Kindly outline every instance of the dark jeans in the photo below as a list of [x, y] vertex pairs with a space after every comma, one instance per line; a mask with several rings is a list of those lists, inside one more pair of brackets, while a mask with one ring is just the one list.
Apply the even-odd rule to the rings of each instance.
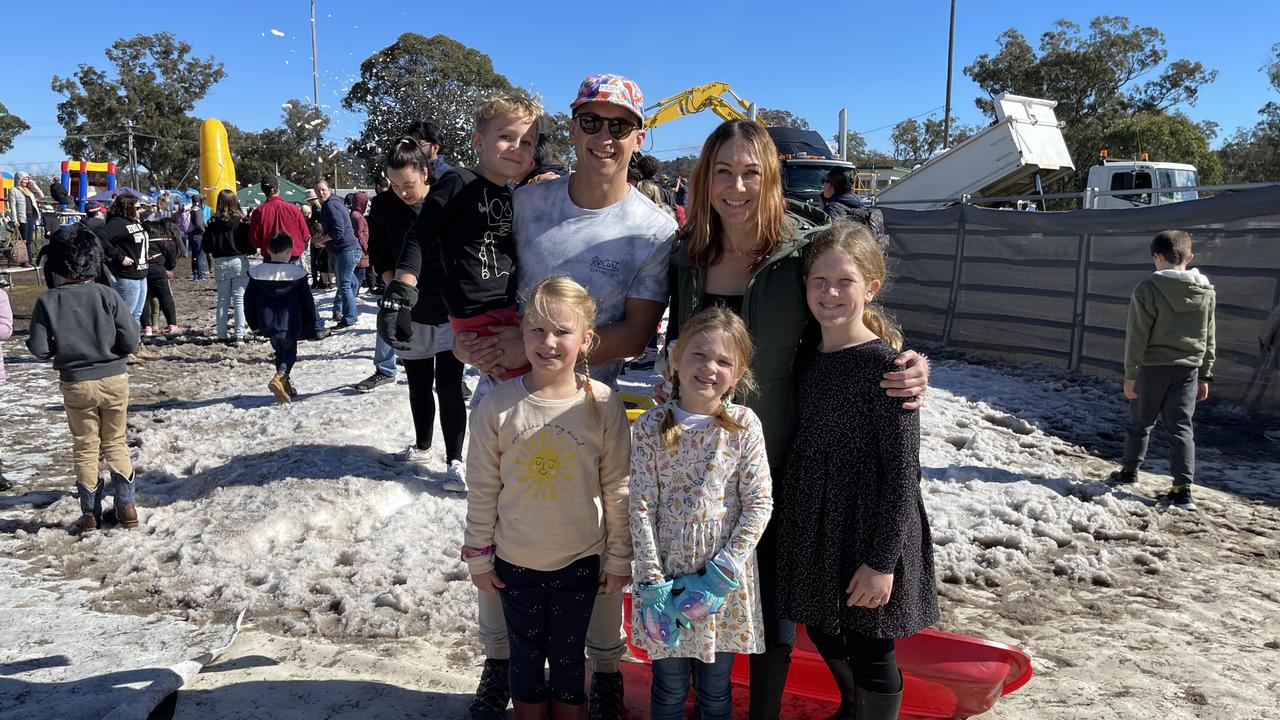
[[466, 428], [466, 403], [462, 396], [462, 378], [464, 366], [450, 351], [444, 351], [431, 358], [402, 361], [408, 383], [410, 404], [415, 427], [416, 443], [419, 449], [431, 448], [436, 410], [435, 396], [432, 391], [433, 383], [440, 402], [440, 423], [444, 436], [447, 461], [462, 460], [462, 451]]
[[154, 327], [153, 320], [153, 312], [151, 308], [151, 302], [153, 298], [158, 300], [161, 310], [168, 325], [177, 325], [177, 317], [175, 303], [167, 277], [156, 278], [149, 275], [146, 280], [147, 291], [141, 315], [141, 327]]
[[[578, 706], [586, 701], [584, 686], [585, 667], [584, 658], [585, 637], [599, 586], [600, 557], [592, 555], [555, 571], [541, 571], [515, 566], [495, 556], [495, 571], [505, 586], [500, 592], [510, 645], [509, 680], [512, 699], [526, 703], [539, 703], [549, 699]], [[550, 668], [549, 689], [544, 670], [547, 664]]]
[[188, 235], [188, 251], [190, 255], [193, 279], [202, 280], [207, 278], [207, 262], [206, 255], [202, 247], [202, 235]]
[[1127, 424], [1122, 471], [1129, 474], [1134, 473], [1141, 466], [1147, 451], [1150, 433], [1157, 419], [1162, 420], [1171, 445], [1170, 470], [1174, 487], [1191, 486], [1194, 479], [1195, 451], [1192, 418], [1195, 408], [1199, 369], [1195, 367], [1167, 366], [1143, 366], [1134, 384], [1138, 398], [1130, 402], [1130, 416]]
[[274, 362], [278, 373], [283, 375], [288, 376], [297, 359], [297, 340], [281, 336], [274, 336], [269, 339], [274, 352]]
[[312, 245], [310, 248], [311, 258], [312, 281], [313, 285], [321, 283], [321, 273], [329, 273], [329, 267], [328, 254], [326, 250], [323, 246]]
[[698, 720], [732, 720], [732, 701], [730, 677], [736, 654], [717, 652], [713, 664], [690, 658], [664, 658], [653, 661], [650, 712], [650, 720], [684, 720], [684, 705], [689, 691], [691, 675], [695, 692]]
[[896, 694], [902, 690], [901, 676], [896, 661], [894, 640], [890, 638], [875, 638], [850, 631], [830, 635], [811, 625], [807, 629], [810, 638], [823, 657], [847, 661], [851, 669], [856, 685], [869, 691], [884, 694]]
[[18, 225], [19, 235], [24, 242], [27, 250], [28, 262], [33, 264], [37, 253], [35, 245], [35, 239], [36, 219], [33, 214], [29, 212], [25, 221]]

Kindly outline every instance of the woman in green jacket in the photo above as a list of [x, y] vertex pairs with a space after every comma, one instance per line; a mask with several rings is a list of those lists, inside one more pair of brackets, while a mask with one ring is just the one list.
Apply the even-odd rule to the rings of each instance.
[[[742, 316], [757, 346], [752, 369], [760, 390], [741, 400], [761, 418], [772, 476], [779, 480], [794, 430], [793, 380], [801, 349], [814, 347], [819, 336], [808, 312], [802, 269], [810, 230], [828, 221], [820, 211], [811, 214], [798, 204], [790, 214], [782, 190], [778, 151], [762, 126], [752, 121], [730, 120], [720, 125], [705, 142], [691, 178], [686, 226], [680, 232], [671, 260], [668, 341], [677, 340], [681, 324], [700, 309], [719, 302]], [[767, 651], [750, 657], [750, 719], [772, 720], [778, 717], [796, 626], [773, 612], [772, 582], [774, 559], [772, 532], [767, 530], [757, 547]], [[884, 375], [887, 395], [908, 398], [903, 407], [918, 408], [927, 387], [927, 362], [915, 351], [905, 351], [897, 360], [904, 370]]]

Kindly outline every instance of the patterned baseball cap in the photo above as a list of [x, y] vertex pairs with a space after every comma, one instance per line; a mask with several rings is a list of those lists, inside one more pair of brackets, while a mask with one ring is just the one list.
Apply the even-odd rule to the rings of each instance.
[[643, 94], [635, 82], [621, 75], [605, 73], [590, 75], [582, 81], [576, 98], [571, 104], [571, 110], [575, 110], [581, 105], [592, 102], [603, 102], [618, 105], [632, 112], [642, 124], [644, 120], [643, 101]]

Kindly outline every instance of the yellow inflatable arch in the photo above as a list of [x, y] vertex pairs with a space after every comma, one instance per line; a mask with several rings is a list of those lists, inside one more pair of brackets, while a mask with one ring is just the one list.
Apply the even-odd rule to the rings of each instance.
[[210, 118], [203, 121], [200, 132], [200, 149], [199, 186], [207, 207], [216, 211], [218, 193], [224, 189], [229, 189], [233, 193], [237, 191], [235, 169], [231, 156], [225, 127], [218, 119]]

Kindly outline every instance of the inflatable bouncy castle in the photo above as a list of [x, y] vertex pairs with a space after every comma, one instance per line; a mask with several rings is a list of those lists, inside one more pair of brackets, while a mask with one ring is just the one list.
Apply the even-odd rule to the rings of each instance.
[[112, 162], [93, 162], [66, 160], [61, 163], [61, 184], [75, 200], [76, 210], [83, 211], [86, 199], [101, 192], [116, 190], [116, 164]]

